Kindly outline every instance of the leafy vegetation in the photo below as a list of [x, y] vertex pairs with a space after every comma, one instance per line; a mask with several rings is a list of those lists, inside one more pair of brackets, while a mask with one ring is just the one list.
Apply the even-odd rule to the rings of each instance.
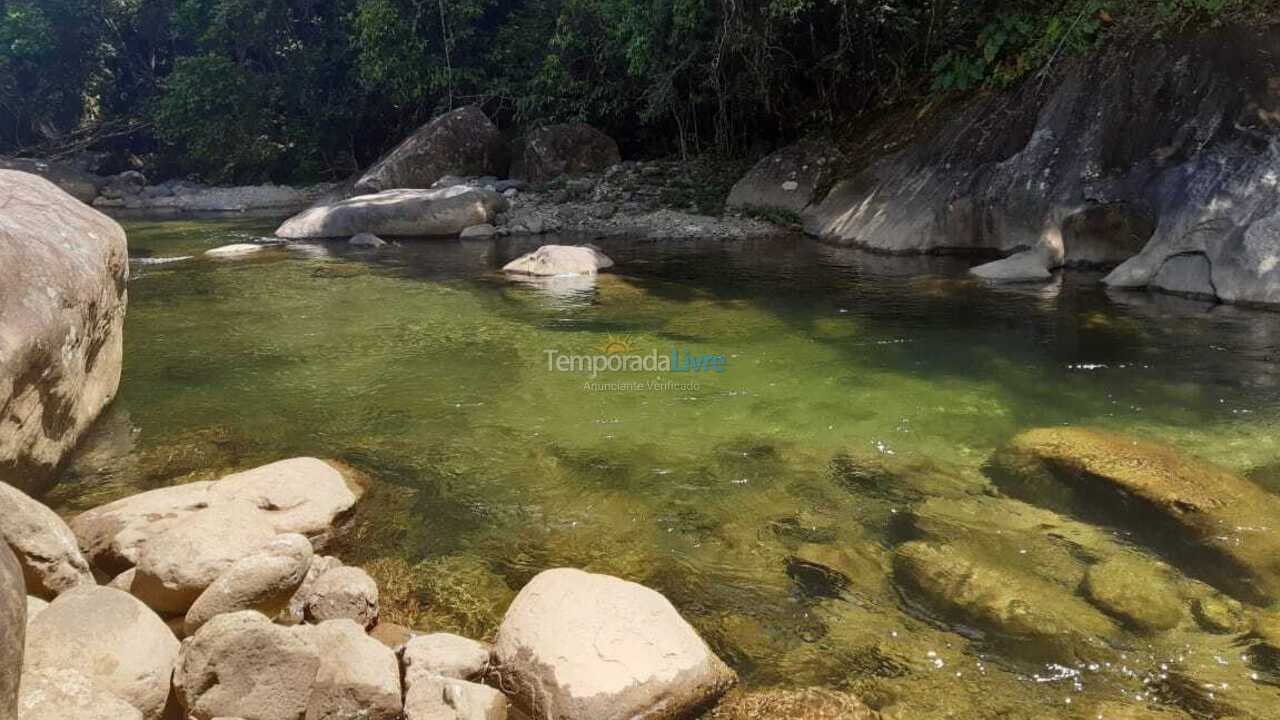
[[1053, 66], [1060, 57], [1091, 51], [1119, 27], [1167, 34], [1218, 22], [1249, 9], [1275, 6], [1275, 0], [741, 0], [0, 0], [0, 153], [46, 153], [95, 147], [122, 159], [140, 159], [161, 174], [189, 174], [216, 181], [293, 180], [343, 176], [366, 164], [432, 115], [462, 104], [478, 103], [505, 128], [558, 120], [584, 120], [611, 132], [631, 154], [743, 156], [764, 143], [839, 124], [853, 115], [924, 94], [1009, 86]]

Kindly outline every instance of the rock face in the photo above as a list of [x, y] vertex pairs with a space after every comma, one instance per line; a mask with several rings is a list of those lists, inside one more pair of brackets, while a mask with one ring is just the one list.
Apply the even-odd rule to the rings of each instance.
[[1029, 81], [1017, 91], [980, 99], [936, 122], [925, 121], [904, 148], [845, 173], [825, 198], [804, 212], [806, 230], [828, 242], [900, 253], [977, 250], [1011, 253], [1034, 249], [1044, 271], [1064, 263], [1121, 263], [1104, 281], [1113, 287], [1151, 287], [1169, 261], [1177, 264], [1164, 274], [1182, 272], [1180, 256], [1198, 252], [1208, 264], [1213, 294], [1227, 302], [1280, 303], [1280, 267], [1272, 259], [1280, 233], [1280, 200], [1275, 181], [1280, 160], [1280, 93], [1274, 82], [1280, 60], [1280, 34], [1264, 29], [1222, 28], [1177, 41], [1130, 46], [1118, 42], [1098, 56], [1067, 62], [1050, 82]]
[[435, 181], [448, 174], [464, 176], [506, 175], [510, 154], [502, 135], [478, 107], [467, 106], [439, 116], [421, 128], [369, 168], [355, 183], [355, 191], [360, 194], [377, 193], [385, 190], [401, 188], [430, 188]]
[[314, 206], [285, 221], [275, 232], [278, 237], [292, 239], [348, 237], [363, 233], [370, 233], [385, 237], [406, 236], [447, 237], [456, 236], [467, 227], [487, 223], [507, 206], [506, 200], [495, 192], [463, 186], [454, 186], [438, 189], [396, 189], [353, 197], [330, 204]]
[[511, 171], [512, 176], [531, 182], [542, 182], [561, 176], [600, 172], [620, 162], [621, 158], [616, 142], [606, 134], [584, 123], [549, 125], [533, 129], [526, 134], [518, 145], [513, 159]]
[[46, 720], [54, 718], [58, 720], [142, 720], [143, 716], [139, 710], [116, 696], [95, 686], [91, 680], [81, 673], [74, 670], [49, 668], [24, 673], [17, 717], [21, 720]]
[[540, 276], [575, 275], [595, 275], [599, 270], [613, 267], [613, 261], [593, 246], [545, 245], [508, 263], [503, 268], [504, 272], [523, 275]]
[[255, 552], [237, 561], [215, 579], [211, 585], [200, 594], [185, 616], [185, 635], [192, 635], [206, 622], [217, 615], [246, 610], [253, 610], [273, 618], [287, 607], [290, 599], [300, 586], [307, 575], [313, 558], [312, 546], [304, 536], [292, 533], [279, 535]]
[[1185, 455], [1172, 448], [1130, 437], [1084, 428], [1039, 428], [1017, 435], [990, 461], [988, 474], [1010, 495], [1078, 517], [1123, 526], [1148, 543], [1173, 550], [1172, 561], [1185, 564], [1181, 569], [1245, 600], [1266, 604], [1280, 597], [1280, 536], [1273, 519], [1280, 516], [1280, 498], [1230, 471]]
[[391, 649], [365, 634], [364, 628], [349, 620], [333, 620], [311, 628], [310, 639], [319, 652], [321, 660], [306, 713], [307, 720], [398, 720], [402, 710], [402, 698], [399, 663]]
[[20, 562], [28, 593], [48, 600], [59, 593], [82, 584], [96, 584], [88, 565], [81, 553], [75, 536], [67, 525], [50, 509], [13, 487], [0, 482], [0, 543], [7, 542], [16, 553]]
[[274, 625], [260, 613], [247, 611], [217, 616], [208, 622], [192, 637], [185, 641], [173, 675], [173, 685], [179, 701], [189, 716], [199, 720], [238, 717], [257, 720], [299, 720], [306, 715], [316, 677], [322, 662], [318, 649], [306, 636], [310, 628], [288, 628]]
[[138, 600], [123, 592], [107, 587], [81, 587], [62, 594], [27, 627], [25, 672], [46, 671], [54, 673], [69, 670], [81, 673], [99, 690], [110, 693], [138, 709], [143, 717], [154, 720], [161, 717], [169, 694], [169, 681], [179, 650], [178, 642], [163, 621]]
[[726, 202], [727, 208], [779, 210], [799, 213], [812, 203], [817, 192], [831, 181], [840, 163], [840, 153], [829, 143], [811, 140], [797, 143], [774, 152], [761, 160], [733, 186]]
[[47, 180], [25, 173], [0, 169], [0, 305], [8, 310], [0, 316], [0, 406], [7, 408], [0, 426], [0, 480], [32, 494], [42, 492], [51, 484], [55, 470], [117, 390], [120, 374], [128, 269], [125, 234], [118, 224], [58, 189]]
[[341, 566], [330, 570], [319, 577], [316, 581], [306, 602], [306, 620], [316, 623], [340, 619], [352, 620], [367, 630], [377, 623], [379, 612], [379, 592], [375, 581], [361, 568]]
[[17, 716], [17, 704], [20, 678], [23, 666], [27, 602], [24, 586], [22, 569], [5, 542], [0, 539], [0, 720], [14, 720]]
[[347, 468], [313, 458], [292, 458], [227, 476], [219, 481], [194, 483], [149, 491], [95, 508], [72, 519], [70, 525], [91, 565], [112, 576], [125, 572], [137, 564], [150, 540], [173, 528], [190, 523], [197, 515], [226, 504], [235, 503], [237, 508], [262, 518], [277, 533], [301, 533], [322, 547], [365, 492], [359, 478]]
[[713, 701], [735, 683], [735, 675], [709, 648], [663, 596], [642, 586], [615, 578], [571, 569], [552, 569], [539, 574], [522, 589], [508, 610], [498, 631], [494, 651], [494, 681], [536, 720], [606, 720], [640, 717], [656, 720], [683, 717], [698, 707]]

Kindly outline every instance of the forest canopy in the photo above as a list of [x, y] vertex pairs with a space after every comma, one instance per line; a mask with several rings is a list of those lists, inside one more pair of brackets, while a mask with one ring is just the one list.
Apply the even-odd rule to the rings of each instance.
[[860, 113], [913, 97], [1013, 84], [1065, 53], [1090, 52], [1114, 27], [1139, 21], [1151, 33], [1177, 32], [1190, 24], [1213, 23], [1275, 0], [657, 0], [0, 0], [0, 154], [41, 155], [91, 147], [137, 158], [164, 173], [190, 175], [214, 182], [261, 180], [294, 181], [341, 177], [366, 164], [428, 118], [451, 107], [479, 103], [504, 129], [567, 119], [591, 122], [617, 137], [625, 151], [654, 155], [745, 154], [763, 144], [846, 122]]

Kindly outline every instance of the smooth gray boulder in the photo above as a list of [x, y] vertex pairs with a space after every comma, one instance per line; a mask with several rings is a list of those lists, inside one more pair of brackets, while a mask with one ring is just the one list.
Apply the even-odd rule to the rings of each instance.
[[139, 710], [149, 720], [161, 719], [169, 695], [171, 674], [178, 655], [179, 643], [167, 626], [155, 613], [130, 595], [112, 588], [94, 586], [77, 588], [61, 594], [27, 626], [25, 672], [71, 670], [83, 674], [100, 690], [111, 693]]
[[1042, 282], [1051, 279], [1052, 275], [1050, 269], [1056, 267], [1062, 263], [1053, 259], [1053, 253], [1045, 253], [1042, 249], [1018, 252], [1008, 257], [971, 268], [970, 273], [985, 280], [999, 283]]
[[806, 140], [783, 148], [763, 158], [732, 186], [725, 205], [735, 209], [780, 210], [798, 214], [813, 202], [818, 191], [829, 183], [837, 173], [841, 160], [841, 153], [829, 142]]
[[365, 480], [345, 465], [300, 456], [229, 475], [217, 481], [208, 481], [157, 489], [135, 495], [92, 509], [73, 518], [69, 523], [91, 565], [110, 576], [119, 575], [136, 565], [144, 550], [153, 538], [173, 528], [187, 524], [200, 514], [228, 503], [250, 503], [276, 533], [299, 533], [308, 537], [316, 547], [323, 547], [348, 517], [365, 490]]
[[449, 633], [431, 633], [413, 637], [406, 643], [401, 654], [405, 670], [406, 679], [437, 675], [464, 680], [471, 680], [482, 676], [488, 665], [491, 649], [487, 644]]
[[349, 239], [348, 244], [356, 247], [375, 248], [386, 246], [388, 243], [376, 235], [368, 232], [362, 232]]
[[617, 143], [602, 131], [584, 123], [570, 123], [541, 126], [528, 131], [516, 145], [511, 168], [511, 176], [530, 182], [542, 182], [559, 177], [602, 172], [619, 163], [621, 159]]
[[355, 182], [354, 189], [359, 194], [374, 193], [396, 188], [429, 188], [444, 175], [470, 176], [487, 175], [502, 176], [506, 174], [510, 160], [510, 151], [501, 134], [478, 106], [465, 106], [439, 116], [423, 126], [376, 162]]
[[736, 682], [736, 677], [662, 595], [640, 585], [609, 576], [562, 568], [541, 572], [522, 589], [509, 608], [498, 631], [494, 647], [492, 680], [536, 720], [617, 720], [640, 717], [662, 720], [683, 717], [720, 696]]
[[28, 593], [46, 599], [51, 599], [59, 593], [83, 584], [97, 584], [80, 550], [75, 535], [61, 518], [47, 507], [13, 487], [0, 481], [0, 542], [7, 542], [17, 556], [22, 567]]
[[246, 610], [254, 610], [272, 618], [287, 608], [290, 599], [306, 577], [313, 560], [313, 550], [309, 541], [300, 534], [290, 533], [278, 535], [253, 553], [238, 560], [217, 577], [209, 587], [202, 592], [185, 615], [184, 632], [187, 636], [194, 634], [205, 623], [217, 615]]
[[614, 266], [613, 261], [598, 249], [590, 245], [582, 246], [544, 245], [533, 251], [511, 261], [502, 268], [504, 272], [522, 275], [536, 276], [595, 275], [600, 270]]
[[379, 591], [375, 582], [362, 568], [342, 566], [329, 570], [317, 579], [306, 601], [305, 612], [307, 622], [322, 623], [329, 620], [346, 619], [355, 622], [367, 630], [377, 624], [379, 612]]
[[495, 192], [460, 185], [437, 189], [392, 189], [374, 194], [360, 195], [329, 204], [311, 207], [286, 220], [275, 232], [276, 236], [289, 239], [307, 239], [349, 237], [363, 233], [386, 236], [454, 237], [467, 227], [489, 222], [507, 206], [507, 201]]
[[17, 705], [20, 680], [23, 664], [26, 627], [27, 598], [23, 580], [23, 572], [16, 558], [4, 542], [0, 540], [0, 720], [14, 720], [17, 716]]
[[216, 616], [184, 642], [173, 675], [173, 686], [179, 702], [189, 717], [198, 720], [236, 717], [257, 720], [300, 720], [305, 717], [322, 660], [315, 644], [309, 639], [308, 628], [290, 628], [274, 625], [260, 613], [246, 611]]
[[400, 718], [403, 706], [399, 663], [394, 652], [377, 640], [368, 636], [363, 627], [349, 620], [331, 620], [310, 628], [309, 639], [318, 650], [321, 661], [306, 711], [306, 720], [396, 720]]
[[127, 298], [128, 266], [125, 233], [116, 222], [87, 206], [41, 177], [0, 169], [0, 307], [10, 310], [0, 314], [0, 405], [6, 409], [0, 425], [0, 480], [37, 496], [52, 484], [58, 467], [103, 408], [114, 398], [121, 373], [122, 330]]
[[473, 238], [486, 238], [491, 237], [496, 234], [496, 229], [492, 224], [486, 223], [477, 225], [473, 225], [462, 230], [459, 236], [464, 239]]
[[143, 720], [143, 715], [139, 710], [113, 694], [98, 687], [85, 675], [75, 670], [63, 668], [46, 668], [27, 672], [23, 676], [17, 716], [19, 720]]

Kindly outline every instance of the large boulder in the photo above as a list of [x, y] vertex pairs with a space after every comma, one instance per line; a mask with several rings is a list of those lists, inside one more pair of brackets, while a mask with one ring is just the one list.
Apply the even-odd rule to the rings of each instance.
[[22, 568], [28, 594], [49, 599], [64, 591], [83, 584], [96, 584], [88, 565], [80, 551], [75, 535], [56, 513], [12, 486], [0, 482], [0, 542], [7, 542], [17, 555]]
[[44, 668], [23, 673], [17, 718], [21, 720], [144, 720], [141, 711], [113, 694], [96, 686], [91, 679], [78, 671], [64, 668]]
[[613, 577], [564, 568], [541, 572], [522, 589], [508, 610], [499, 629], [494, 647], [494, 680], [536, 720], [609, 720], [638, 717], [660, 720], [683, 717], [716, 699], [735, 683], [735, 674], [717, 657], [665, 597], [651, 589]]
[[35, 495], [49, 488], [56, 469], [117, 390], [120, 376], [128, 267], [125, 233], [116, 222], [71, 197], [43, 178], [21, 172], [0, 170], [0, 306], [6, 309], [0, 316], [0, 405], [6, 409], [0, 422], [0, 480]]
[[544, 245], [534, 251], [521, 256], [509, 262], [503, 267], [503, 271], [514, 274], [536, 276], [595, 275], [600, 270], [614, 266], [613, 261], [598, 249], [590, 245], [582, 246]]
[[[1078, 263], [1119, 265], [1104, 281], [1115, 288], [1167, 287], [1235, 302], [1280, 303], [1280, 265], [1273, 260], [1280, 237], [1280, 199], [1275, 179], [1280, 171], [1280, 95], [1273, 80], [1280, 71], [1280, 34], [1273, 28], [1221, 27], [1159, 43], [1110, 42], [1105, 50], [1059, 63], [1057, 72], [1010, 91], [982, 96], [931, 117], [902, 116], [882, 134], [899, 139], [888, 153], [863, 159], [853, 172], [842, 175], [825, 198], [804, 211], [805, 230], [828, 242], [892, 252], [993, 251], [1007, 255], [1033, 250], [1012, 264], [981, 269], [988, 279], [1046, 280], [1054, 267]], [[862, 146], [886, 146], [871, 136]], [[914, 130], [903, 134], [901, 123], [912, 123]]]
[[88, 204], [92, 203], [107, 180], [70, 164], [36, 159], [0, 157], [0, 170], [7, 170], [23, 172], [39, 176], [49, 181], [82, 203]]
[[348, 237], [362, 233], [370, 233], [387, 237], [403, 236], [448, 237], [456, 236], [467, 227], [487, 223], [507, 207], [506, 200], [493, 191], [459, 185], [436, 189], [395, 189], [352, 197], [329, 204], [314, 206], [286, 220], [275, 232], [276, 236], [289, 239], [306, 239]]
[[394, 652], [377, 640], [368, 636], [364, 628], [349, 620], [332, 620], [311, 628], [309, 638], [318, 650], [321, 660], [306, 712], [306, 720], [396, 720], [400, 718], [403, 704], [399, 663]]
[[184, 642], [173, 676], [173, 686], [179, 701], [189, 717], [198, 720], [239, 717], [248, 720], [300, 720], [305, 717], [322, 662], [318, 648], [308, 637], [310, 627], [288, 628], [272, 624], [264, 615], [250, 611], [217, 616], [202, 626], [196, 634]]
[[1078, 426], [1033, 429], [1018, 435], [992, 457], [988, 470], [994, 481], [1011, 496], [1085, 519], [1122, 526], [1147, 543], [1169, 551], [1171, 562], [1244, 600], [1266, 604], [1280, 598], [1280, 530], [1275, 529], [1275, 518], [1280, 516], [1280, 498], [1230, 471], [1182, 453], [1178, 449], [1136, 438]]
[[510, 158], [509, 150], [500, 132], [477, 106], [466, 106], [437, 117], [422, 127], [370, 167], [356, 182], [354, 188], [357, 193], [364, 194], [399, 188], [429, 188], [444, 175], [472, 176], [505, 176]]
[[612, 138], [595, 128], [584, 123], [544, 125], [529, 131], [516, 146], [510, 175], [531, 182], [541, 182], [561, 176], [601, 172], [621, 161], [618, 146]]
[[273, 618], [287, 608], [289, 601], [306, 577], [313, 559], [313, 550], [309, 541], [302, 535], [289, 533], [279, 535], [255, 552], [235, 562], [204, 590], [186, 613], [184, 631], [187, 636], [194, 634], [203, 624], [217, 615], [252, 609]]
[[17, 706], [20, 677], [23, 666], [27, 603], [23, 579], [23, 572], [17, 560], [4, 541], [0, 541], [0, 720], [14, 720], [17, 716]]
[[151, 540], [173, 528], [187, 524], [197, 516], [226, 503], [236, 503], [242, 510], [247, 502], [278, 533], [300, 533], [311, 539], [315, 545], [322, 546], [331, 538], [337, 526], [347, 518], [364, 491], [363, 479], [347, 467], [303, 456], [281, 461], [227, 476], [219, 481], [193, 483], [144, 492], [90, 510], [72, 519], [70, 525], [91, 565], [109, 575], [116, 576], [135, 566]]
[[767, 156], [754, 165], [749, 172], [736, 182], [730, 191], [726, 203], [727, 207], [739, 209], [780, 210], [798, 214], [812, 203], [817, 193], [831, 181], [837, 172], [841, 157], [840, 152], [829, 142], [810, 140], [790, 145]]
[[27, 626], [25, 672], [70, 670], [84, 675], [100, 690], [113, 694], [139, 710], [144, 718], [155, 720], [162, 716], [170, 691], [170, 678], [179, 650], [179, 643], [167, 626], [156, 614], [132, 596], [111, 587], [80, 587], [64, 593]]

